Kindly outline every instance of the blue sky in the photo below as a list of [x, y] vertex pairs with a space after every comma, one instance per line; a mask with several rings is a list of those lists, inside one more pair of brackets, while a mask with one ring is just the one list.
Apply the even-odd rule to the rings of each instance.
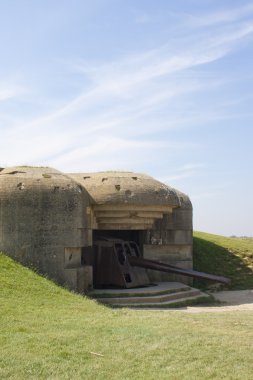
[[66, 172], [114, 170], [127, 170], [146, 173], [188, 194], [194, 205], [194, 229], [226, 235], [253, 235], [253, 177], [252, 173], [253, 155], [253, 1], [197, 0], [70, 0], [0, 0], [0, 166], [25, 165], [51, 166]]

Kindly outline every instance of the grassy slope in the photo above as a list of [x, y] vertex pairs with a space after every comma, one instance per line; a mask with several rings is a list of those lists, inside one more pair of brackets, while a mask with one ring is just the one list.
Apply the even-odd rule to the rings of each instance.
[[[232, 280], [229, 286], [230, 289], [253, 289], [253, 239], [245, 239], [231, 238], [199, 232], [194, 232], [194, 239], [193, 247], [194, 267], [197, 270], [222, 275], [229, 277]], [[207, 282], [200, 280], [194, 282], [196, 286], [207, 287]]]
[[[68, 292], [0, 254], [0, 379], [48, 379], [90, 379], [94, 380], [141, 379], [251, 379], [253, 371], [252, 353], [253, 327], [253, 314], [249, 312], [186, 314], [182, 312], [120, 310], [113, 310], [96, 304], [96, 302]], [[102, 357], [91, 354], [91, 352], [101, 353]]]

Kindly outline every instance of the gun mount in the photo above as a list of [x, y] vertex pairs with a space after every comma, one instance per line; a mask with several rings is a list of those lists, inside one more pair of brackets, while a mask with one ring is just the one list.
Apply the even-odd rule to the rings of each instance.
[[153, 260], [149, 260], [142, 257], [138, 245], [133, 241], [125, 241], [120, 239], [106, 238], [103, 240], [96, 241], [94, 244], [95, 249], [94, 256], [93, 270], [94, 282], [95, 287], [111, 287], [132, 288], [140, 286], [148, 286], [150, 283], [146, 269], [160, 271], [174, 274], [178, 274], [195, 278], [204, 279], [225, 284], [229, 283], [231, 280], [225, 277], [196, 271], [191, 269], [186, 269]]

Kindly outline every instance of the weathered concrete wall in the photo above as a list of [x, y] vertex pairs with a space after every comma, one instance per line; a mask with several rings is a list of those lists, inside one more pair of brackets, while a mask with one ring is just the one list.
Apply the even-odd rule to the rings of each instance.
[[[116, 233], [121, 230], [135, 231], [140, 234], [144, 257], [187, 268], [192, 268], [192, 204], [187, 196], [145, 175], [133, 173], [98, 173], [66, 175], [52, 168], [16, 167], [0, 170], [0, 249], [18, 261], [28, 266], [32, 266], [61, 284], [67, 285], [71, 289], [82, 292], [92, 284], [92, 261], [84, 247], [92, 247], [92, 230], [109, 230]], [[177, 280], [189, 283], [189, 278], [150, 271], [151, 281], [160, 281]]]
[[[166, 263], [184, 268], [192, 268], [192, 205], [187, 195], [177, 191], [177, 193], [181, 203], [181, 207], [173, 209], [172, 213], [165, 215], [162, 220], [157, 220], [154, 227], [147, 236], [146, 243], [143, 250], [145, 258], [150, 259], [158, 260]], [[189, 284], [193, 283], [190, 277], [175, 275], [154, 271], [149, 271], [149, 275], [152, 281], [180, 281]]]
[[[0, 249], [18, 261], [28, 266], [34, 267], [59, 283], [64, 284], [75, 290], [80, 289], [81, 248], [92, 243], [88, 236], [89, 232], [85, 212], [86, 208], [90, 203], [89, 197], [86, 190], [67, 176], [51, 168], [40, 168], [18, 167], [5, 169], [0, 172]], [[73, 256], [71, 249], [75, 255], [75, 265], [68, 265]], [[68, 248], [68, 254], [65, 253]]]

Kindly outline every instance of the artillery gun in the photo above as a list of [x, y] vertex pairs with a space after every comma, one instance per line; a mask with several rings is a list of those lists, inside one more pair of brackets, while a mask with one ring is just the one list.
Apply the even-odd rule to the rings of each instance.
[[105, 287], [109, 287], [132, 288], [151, 285], [146, 269], [181, 275], [218, 282], [224, 284], [228, 284], [231, 280], [225, 277], [196, 271], [191, 269], [186, 269], [171, 265], [158, 261], [143, 258], [138, 245], [133, 241], [125, 241], [120, 239], [108, 238], [104, 238], [101, 240], [95, 241], [94, 244], [93, 274], [94, 286], [98, 288]]

